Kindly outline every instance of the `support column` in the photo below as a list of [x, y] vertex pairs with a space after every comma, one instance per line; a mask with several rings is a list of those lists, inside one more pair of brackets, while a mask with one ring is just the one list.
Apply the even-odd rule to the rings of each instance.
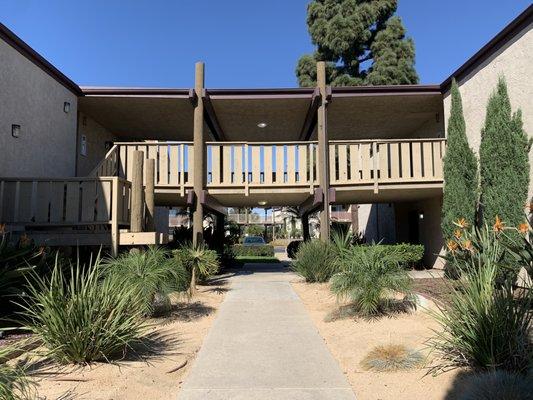
[[205, 174], [206, 176], [205, 165], [205, 158], [204, 123], [204, 107], [202, 94], [204, 87], [204, 62], [197, 62], [195, 65], [195, 85], [194, 89], [196, 93], [197, 101], [194, 110], [194, 136], [193, 140], [194, 156], [194, 167], [193, 189], [195, 193], [195, 200], [193, 216], [193, 245], [196, 246], [203, 243], [203, 207], [200, 201], [200, 194], [204, 188]]
[[132, 187], [131, 192], [132, 200], [131, 211], [130, 232], [142, 232], [143, 205], [143, 166], [144, 154], [140, 151], [134, 151], [132, 158]]
[[327, 130], [327, 117], [326, 108], [327, 104], [326, 81], [326, 65], [324, 61], [317, 62], [317, 85], [320, 92], [320, 104], [318, 110], [317, 121], [318, 143], [318, 157], [319, 179], [319, 184], [323, 191], [323, 206], [320, 213], [320, 239], [324, 241], [329, 240], [330, 234], [330, 218], [329, 195], [329, 144]]
[[155, 185], [154, 179], [155, 179], [155, 159], [147, 159], [146, 162], [145, 174], [146, 172], [145, 199], [146, 206], [145, 227], [146, 231], [151, 232], [155, 232], [155, 224], [154, 220], [155, 216], [155, 201], [154, 197]]
[[303, 216], [302, 214], [301, 220], [302, 226], [303, 240], [306, 241], [310, 240], [309, 221], [309, 216], [308, 214], [304, 214]]

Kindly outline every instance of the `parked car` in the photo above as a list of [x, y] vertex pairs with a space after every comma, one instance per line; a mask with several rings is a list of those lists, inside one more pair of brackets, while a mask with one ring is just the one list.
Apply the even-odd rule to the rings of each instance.
[[262, 237], [258, 236], [248, 236], [244, 238], [243, 243], [244, 246], [258, 246], [265, 245], [266, 243], [264, 239]]

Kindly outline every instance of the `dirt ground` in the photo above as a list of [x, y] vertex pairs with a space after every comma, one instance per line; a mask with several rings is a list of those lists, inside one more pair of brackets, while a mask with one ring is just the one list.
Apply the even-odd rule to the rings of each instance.
[[[223, 281], [209, 286], [198, 286], [198, 295], [189, 302], [183, 298], [172, 299], [175, 306], [169, 317], [149, 320], [151, 342], [148, 346], [151, 350], [141, 349], [138, 354], [127, 358], [114, 364], [98, 363], [89, 366], [60, 368], [55, 365], [39, 368], [37, 372], [39, 399], [46, 400], [88, 399], [93, 400], [132, 400], [136, 399], [155, 400], [175, 399], [180, 388], [213, 321], [227, 289]], [[185, 366], [175, 371], [170, 372], [185, 363]]]
[[374, 346], [389, 344], [402, 344], [421, 351], [426, 354], [428, 353], [425, 342], [432, 334], [431, 329], [437, 327], [431, 317], [421, 310], [407, 314], [401, 314], [370, 321], [358, 318], [347, 317], [329, 322], [331, 312], [339, 308], [339, 304], [329, 290], [329, 284], [309, 284], [300, 281], [291, 283], [300, 297], [316, 325], [326, 344], [346, 375], [355, 393], [358, 400], [408, 400], [417, 399], [432, 400], [443, 399], [450, 400], [454, 397], [450, 393], [457, 387], [459, 372], [448, 372], [435, 377], [430, 375], [424, 376], [427, 369], [419, 369], [407, 372], [372, 372], [363, 370], [360, 365], [361, 361]]

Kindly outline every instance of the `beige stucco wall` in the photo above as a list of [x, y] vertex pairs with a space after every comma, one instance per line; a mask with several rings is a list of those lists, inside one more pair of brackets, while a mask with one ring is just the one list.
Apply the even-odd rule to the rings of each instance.
[[[0, 176], [25, 177], [66, 177], [75, 175], [77, 96], [70, 91], [0, 38]], [[12, 124], [21, 125], [21, 134], [19, 138], [14, 138], [11, 133]], [[69, 114], [63, 111], [64, 102], [69, 102], [71, 105]]]
[[[468, 139], [470, 144], [477, 153], [481, 138], [481, 130], [484, 124], [486, 107], [489, 98], [496, 86], [500, 75], [505, 77], [513, 110], [522, 109], [524, 128], [529, 136], [533, 136], [533, 36], [532, 23], [520, 33], [467, 76], [458, 82], [462, 98]], [[444, 99], [445, 121], [447, 127], [450, 110], [451, 96], [446, 93]], [[533, 175], [533, 151], [530, 156], [531, 177]], [[533, 182], [530, 182], [529, 193], [533, 193]]]
[[363, 233], [367, 243], [380, 242], [387, 244], [394, 243], [396, 239], [395, 214], [394, 205], [387, 203], [379, 204], [360, 204], [358, 207], [358, 216], [359, 232]]
[[[107, 151], [105, 147], [106, 142], [117, 140], [116, 136], [112, 134], [109, 130], [104, 127], [80, 111], [78, 122], [78, 144], [77, 148], [78, 156], [77, 176], [85, 176], [89, 174], [100, 161], [104, 158]], [[81, 150], [80, 148], [82, 135], [86, 137], [86, 155], [81, 154]]]

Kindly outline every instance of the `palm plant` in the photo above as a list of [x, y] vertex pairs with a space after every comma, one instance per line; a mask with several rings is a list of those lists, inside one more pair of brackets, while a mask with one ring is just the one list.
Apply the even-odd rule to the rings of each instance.
[[390, 256], [386, 249], [380, 246], [356, 246], [349, 253], [337, 260], [338, 272], [331, 277], [331, 291], [340, 298], [346, 298], [353, 302], [358, 311], [365, 316], [376, 315], [387, 310], [395, 293], [399, 292], [409, 295], [411, 287], [411, 279], [395, 258]]
[[441, 327], [430, 341], [430, 345], [442, 356], [442, 361], [432, 369], [436, 371], [443, 371], [457, 367], [468, 366], [484, 370], [505, 370], [524, 373], [533, 361], [533, 346], [529, 330], [533, 319], [531, 311], [533, 304], [533, 291], [531, 287], [518, 290], [513, 289], [512, 282], [508, 280], [499, 285], [495, 284], [498, 274], [498, 263], [490, 258], [480, 259], [471, 261], [461, 280], [451, 286], [450, 305], [439, 307], [438, 311], [430, 311]]
[[154, 307], [156, 303], [160, 303], [159, 299], [168, 298], [168, 294], [175, 291], [185, 291], [188, 287], [189, 275], [184, 265], [175, 258], [167, 251], [159, 247], [149, 247], [146, 251], [121, 254], [115, 258], [106, 260], [103, 266], [102, 271], [106, 280], [112, 280], [115, 285], [129, 289], [140, 300], [142, 312], [146, 315], [154, 315]]
[[91, 264], [85, 267], [78, 263], [70, 266], [70, 274], [66, 275], [57, 259], [50, 278], [45, 278], [35, 275], [28, 285], [28, 295], [20, 305], [22, 309], [21, 314], [25, 322], [23, 327], [40, 338], [48, 350], [50, 357], [61, 363], [87, 363], [100, 360], [107, 360], [124, 352], [143, 336], [144, 328], [142, 303], [131, 288], [120, 285], [114, 280], [101, 280], [101, 260], [97, 257]]
[[176, 258], [188, 269], [190, 276], [189, 292], [192, 298], [197, 292], [196, 285], [199, 280], [204, 280], [216, 273], [219, 268], [219, 263], [216, 251], [210, 250], [203, 244], [195, 246], [191, 244], [188, 244], [176, 252]]

